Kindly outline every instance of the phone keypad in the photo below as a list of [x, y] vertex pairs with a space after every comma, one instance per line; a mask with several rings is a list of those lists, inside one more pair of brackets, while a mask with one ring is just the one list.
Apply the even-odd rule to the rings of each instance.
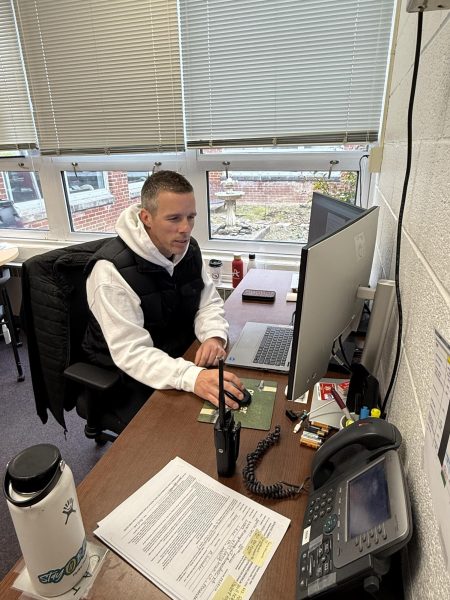
[[331, 515], [334, 506], [335, 488], [329, 488], [328, 490], [315, 497], [311, 498], [306, 511], [304, 526], [308, 526], [322, 520]]
[[332, 558], [332, 537], [326, 539], [312, 550], [302, 552], [300, 559], [299, 578], [298, 584], [300, 589], [311, 591], [316, 589], [321, 590], [326, 589], [334, 584], [334, 579], [331, 575], [333, 569]]
[[335, 513], [335, 500], [336, 492], [334, 488], [330, 487], [311, 497], [307, 506], [304, 519], [304, 529], [311, 527], [311, 539], [316, 540], [309, 543], [307, 549], [303, 549], [299, 558], [298, 571], [298, 598], [305, 598], [335, 586], [336, 574], [333, 567], [333, 539], [331, 534], [338, 523], [339, 518]]

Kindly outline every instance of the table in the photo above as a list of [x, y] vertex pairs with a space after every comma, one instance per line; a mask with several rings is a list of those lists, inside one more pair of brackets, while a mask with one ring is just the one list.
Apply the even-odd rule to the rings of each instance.
[[[173, 458], [178, 456], [217, 479], [217, 472], [212, 425], [196, 421], [202, 404], [193, 394], [169, 390], [156, 392], [77, 488], [80, 506], [88, 539], [99, 545], [102, 544], [92, 533], [99, 521], [166, 465]], [[234, 343], [247, 320], [289, 324], [296, 304], [285, 302], [286, 293], [290, 288], [292, 272], [285, 271], [251, 270], [225, 303], [227, 317], [230, 322], [230, 344]], [[296, 562], [300, 535], [307, 496], [303, 495], [297, 498], [278, 501], [255, 499], [291, 519], [291, 525], [266, 570], [253, 595], [252, 600], [274, 598], [295, 599]], [[287, 375], [272, 374], [264, 376], [278, 383], [272, 426], [280, 423], [282, 431], [280, 442], [265, 455], [257, 470], [258, 478], [264, 483], [271, 483], [281, 480], [300, 484], [309, 474], [314, 451], [299, 445], [299, 438], [292, 433], [292, 424], [284, 414], [287, 403], [284, 394]], [[94, 600], [108, 600], [112, 598], [158, 600], [168, 598], [165, 594], [119, 557], [110, 551], [89, 595]], [[241, 474], [246, 456], [268, 432], [243, 429], [241, 435], [241, 445], [235, 476], [220, 480], [233, 489], [247, 496]], [[276, 302], [271, 305], [241, 302], [241, 293], [246, 287], [276, 290]], [[15, 577], [13, 570], [0, 583], [0, 599], [16, 599], [21, 594], [10, 587]], [[232, 371], [241, 377], [255, 377], [255, 371], [233, 367]], [[195, 342], [185, 357], [192, 359], [199, 344]]]
[[18, 247], [12, 246], [7, 245], [9, 246], [2, 248], [2, 244], [0, 242], [0, 267], [6, 264], [7, 264], [13, 260], [18, 256], [19, 252], [19, 251]]

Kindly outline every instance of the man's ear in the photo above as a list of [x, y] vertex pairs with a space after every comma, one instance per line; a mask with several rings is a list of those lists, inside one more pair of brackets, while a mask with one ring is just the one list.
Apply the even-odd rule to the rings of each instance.
[[152, 224], [152, 219], [151, 215], [146, 209], [142, 208], [139, 213], [140, 220], [141, 220], [145, 227], [150, 228]]

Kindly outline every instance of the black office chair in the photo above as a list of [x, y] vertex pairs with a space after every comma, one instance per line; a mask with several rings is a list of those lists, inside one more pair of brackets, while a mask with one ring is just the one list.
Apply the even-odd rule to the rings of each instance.
[[85, 266], [95, 251], [110, 240], [102, 239], [48, 252], [29, 259], [22, 264], [22, 318], [27, 336], [31, 375], [37, 412], [43, 423], [47, 422], [49, 409], [59, 424], [66, 429], [64, 413], [76, 407], [78, 414], [86, 420], [85, 435], [100, 444], [114, 440], [126, 425], [118, 416], [117, 408], [126, 402], [121, 385], [121, 376], [119, 370], [109, 370], [87, 363], [81, 345], [87, 323], [88, 311], [85, 286], [86, 282]]
[[2, 332], [5, 342], [11, 344], [18, 374], [17, 381], [22, 382], [25, 378], [18, 350], [18, 348], [21, 344], [17, 334], [13, 313], [7, 289], [7, 284], [10, 279], [10, 270], [6, 267], [0, 267], [0, 329]]

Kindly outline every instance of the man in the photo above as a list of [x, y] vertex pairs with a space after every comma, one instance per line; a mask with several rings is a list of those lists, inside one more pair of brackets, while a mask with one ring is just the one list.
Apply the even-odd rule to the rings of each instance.
[[[87, 295], [91, 315], [83, 347], [92, 362], [104, 366], [116, 365], [123, 374], [122, 381], [127, 387], [137, 409], [123, 417], [127, 422], [155, 389], [176, 389], [192, 392], [218, 406], [218, 369], [205, 369], [217, 364], [217, 358], [225, 356], [228, 326], [224, 318], [223, 303], [204, 267], [198, 244], [191, 236], [196, 214], [195, 201], [192, 185], [181, 175], [171, 171], [159, 171], [148, 177], [141, 190], [141, 206], [130, 206], [121, 213], [116, 224], [117, 237], [106, 244], [96, 253], [88, 266]], [[239, 399], [243, 397], [243, 384], [235, 374], [224, 372], [224, 387]], [[201, 342], [193, 363], [181, 357], [196, 337]], [[226, 403], [235, 410], [238, 404], [226, 396]]]

